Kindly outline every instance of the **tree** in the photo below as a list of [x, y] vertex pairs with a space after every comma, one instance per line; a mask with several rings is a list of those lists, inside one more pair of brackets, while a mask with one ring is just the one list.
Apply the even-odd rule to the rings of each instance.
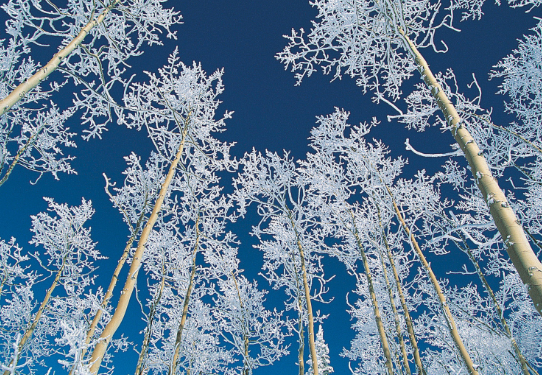
[[[385, 330], [377, 300], [377, 291], [371, 273], [378, 269], [382, 248], [388, 248], [387, 238], [382, 237], [382, 222], [389, 223], [394, 219], [403, 228], [405, 237], [400, 239], [409, 245], [424, 268], [419, 275], [422, 290], [433, 289], [429, 296], [444, 314], [435, 314], [446, 327], [463, 363], [470, 371], [475, 373], [474, 365], [467, 349], [458, 333], [454, 317], [450, 310], [442, 287], [420, 247], [415, 234], [418, 218], [424, 207], [439, 201], [440, 197], [433, 189], [433, 181], [422, 172], [412, 181], [394, 181], [401, 172], [404, 161], [400, 159], [393, 161], [386, 157], [387, 151], [382, 143], [370, 144], [363, 140], [372, 126], [364, 124], [354, 128], [346, 135], [348, 113], [337, 110], [333, 115], [318, 118], [320, 125], [313, 131], [312, 138], [316, 155], [308, 155], [308, 162], [302, 162], [308, 180], [313, 182], [311, 189], [318, 190], [319, 200], [313, 206], [323, 207], [322, 212], [329, 212], [321, 222], [335, 223], [339, 229], [333, 233], [333, 238], [343, 240], [337, 255], [351, 268], [359, 257], [356, 253], [360, 252], [367, 278], [367, 285], [358, 283], [359, 294], [371, 299], [376, 323], [385, 356], [388, 373], [393, 373], [393, 365]], [[418, 349], [411, 321], [407, 324], [413, 347]], [[420, 373], [424, 372], [418, 352], [414, 360]], [[408, 308], [402, 300], [402, 307], [408, 323], [410, 320]], [[380, 271], [386, 285], [386, 275], [383, 267]], [[350, 203], [354, 195], [359, 197], [355, 204]], [[367, 249], [372, 250], [373, 255], [369, 258]], [[390, 304], [394, 300], [388, 290]], [[401, 289], [398, 282], [396, 288]], [[398, 319], [395, 311], [394, 318]]]
[[242, 365], [236, 366], [242, 375], [251, 375], [256, 368], [272, 364], [288, 353], [287, 349], [284, 343], [285, 339], [289, 334], [286, 330], [288, 325], [282, 318], [282, 314], [275, 310], [271, 311], [264, 307], [266, 291], [259, 290], [256, 282], [251, 282], [241, 275], [238, 268], [237, 251], [226, 251], [223, 257], [216, 257], [220, 265], [224, 267], [222, 272], [223, 277], [216, 282], [219, 289], [213, 299], [213, 315], [221, 327], [220, 333], [225, 343], [232, 346], [231, 352], [233, 357], [241, 357]]
[[70, 207], [65, 204], [59, 204], [46, 197], [51, 214], [43, 212], [32, 217], [32, 231], [34, 235], [30, 243], [44, 248], [42, 252], [33, 256], [48, 275], [49, 286], [38, 307], [33, 300], [38, 278], [34, 273], [21, 274], [20, 262], [29, 260], [13, 242], [8, 246], [3, 242], [3, 249], [13, 252], [3, 258], [16, 260], [14, 264], [6, 263], [7, 267], [3, 269], [9, 293], [12, 293], [10, 304], [2, 305], [3, 327], [10, 329], [1, 332], [5, 342], [4, 363], [4, 374], [8, 374], [12, 369], [26, 368], [31, 371], [45, 358], [62, 352], [61, 346], [73, 344], [73, 339], [68, 340], [65, 335], [60, 345], [53, 345], [52, 338], [63, 333], [72, 326], [85, 330], [87, 315], [96, 312], [95, 298], [89, 289], [94, 279], [95, 261], [104, 258], [99, 252], [90, 238], [90, 228], [86, 228], [86, 223], [94, 213], [91, 203], [83, 200], [81, 206]]
[[538, 311], [542, 315], [542, 272], [533, 272], [533, 270], [542, 270], [542, 265], [534, 253], [505, 195], [492, 175], [482, 151], [434, 76], [419, 49], [429, 47], [439, 51], [434, 42], [435, 32], [442, 27], [454, 28], [452, 24], [454, 10], [465, 8], [464, 18], [475, 17], [476, 9], [481, 7], [481, 3], [457, 3], [453, 1], [444, 10], [448, 13], [443, 16], [439, 14], [441, 2], [428, 3], [420, 1], [398, 2], [391, 1], [370, 3], [362, 0], [356, 2], [317, 0], [311, 3], [318, 8], [321, 22], [314, 22], [306, 43], [303, 30], [299, 33], [293, 31], [291, 36], [286, 37], [291, 42], [277, 57], [294, 71], [301, 70], [296, 76], [299, 83], [305, 75], [310, 75], [316, 70], [315, 66], [321, 66], [324, 73], [328, 74], [334, 69], [336, 79], [345, 73], [357, 78], [356, 83], [365, 90], [375, 91], [375, 100], [386, 102], [394, 106], [387, 98], [396, 101], [401, 95], [400, 87], [403, 81], [411, 76], [417, 68], [445, 118], [447, 126], [466, 157], [477, 185], [488, 205], [489, 209], [503, 240], [506, 244], [508, 253], [523, 282], [529, 286], [529, 293]]
[[[289, 153], [253, 151], [240, 160], [230, 159], [230, 145], [218, 134], [226, 117], [216, 117], [222, 85], [222, 71], [207, 76], [199, 64], [183, 65], [175, 52], [164, 68], [143, 78], [135, 76], [108, 86], [109, 78], [86, 85], [101, 102], [85, 101], [80, 93], [75, 99], [85, 103], [97, 125], [115, 119], [132, 128], [145, 129], [155, 147], [151, 153], [141, 153], [139, 143], [128, 157], [124, 181], [109, 170], [104, 189], [129, 231], [113, 230], [108, 218], [94, 226], [107, 226], [108, 235], [127, 240], [118, 247], [120, 259], [106, 291], [93, 285], [95, 272], [81, 266], [70, 273], [74, 280], [56, 284], [28, 340], [23, 341], [58, 270], [47, 263], [46, 249], [40, 245], [40, 259], [22, 250], [13, 239], [0, 242], [0, 369], [7, 374], [58, 372], [59, 364], [74, 375], [114, 372], [117, 359], [137, 374], [255, 375], [288, 354], [290, 344], [300, 341], [287, 366], [297, 365], [300, 375], [334, 373], [348, 366], [352, 374], [382, 374], [533, 373], [542, 365], [542, 321], [510, 260], [504, 254], [505, 246], [487, 209], [487, 201], [467, 175], [466, 165], [449, 158], [437, 174], [419, 171], [412, 176], [406, 159], [390, 152], [383, 142], [369, 139], [379, 127], [377, 120], [355, 126], [348, 125], [348, 113], [342, 110], [320, 117], [309, 141], [312, 149], [302, 160], [293, 160]], [[506, 196], [534, 243], [540, 239], [538, 207], [528, 207], [539, 199], [538, 157], [535, 120], [524, 135], [518, 127], [493, 125], [489, 112], [480, 108], [480, 101], [463, 96], [450, 71], [434, 77], [482, 148], [492, 173], [510, 180], [518, 189]], [[422, 85], [405, 99], [408, 110], [389, 117], [423, 128], [434, 123], [449, 127], [448, 120], [438, 112], [430, 89]], [[33, 120], [42, 115], [45, 123], [69, 114], [61, 101], [41, 111], [41, 103], [27, 110]], [[245, 262], [248, 249], [238, 246], [249, 231], [238, 215], [251, 218], [256, 252]], [[133, 361], [118, 357], [112, 350], [114, 340], [118, 349], [133, 348], [137, 353]], [[313, 326], [325, 319], [336, 327], [351, 324], [351, 330], [324, 331]], [[49, 235], [61, 242], [64, 232], [53, 225], [43, 225], [42, 237]], [[31, 133], [8, 158], [7, 172], [19, 151], [34, 144]], [[143, 320], [139, 336], [124, 316]], [[380, 89], [376, 98], [394, 106], [393, 98]], [[239, 165], [242, 169], [230, 187], [228, 174]], [[24, 211], [23, 196], [15, 192], [12, 200]], [[127, 278], [123, 292], [114, 290], [118, 278]], [[523, 105], [537, 94], [531, 91], [521, 98]], [[69, 90], [75, 76], [58, 89]], [[309, 359], [304, 352], [307, 340], [312, 352]], [[107, 239], [99, 239], [101, 249], [109, 247]], [[341, 300], [345, 295], [348, 307], [339, 310]], [[103, 118], [98, 112], [105, 107], [110, 112]], [[60, 216], [51, 211], [41, 218]], [[339, 281], [323, 277], [335, 273]], [[465, 366], [465, 350], [472, 361]], [[134, 290], [138, 301], [129, 303]], [[7, 219], [0, 230], [12, 226]], [[30, 95], [43, 93], [38, 86]], [[342, 361], [330, 354], [341, 352]], [[113, 100], [124, 93], [124, 102]], [[260, 277], [270, 283], [264, 289]], [[98, 97], [107, 91], [112, 98]], [[50, 7], [49, 2], [32, 6]], [[257, 280], [247, 278], [259, 272]], [[72, 216], [67, 222], [80, 222]], [[88, 221], [80, 226], [89, 230]], [[121, 270], [127, 262], [130, 270]]]
[[[321, 324], [317, 333], [315, 344], [316, 346], [316, 351], [318, 358], [318, 365], [320, 366], [317, 373], [324, 375], [329, 375], [334, 372], [332, 365], [330, 367], [329, 349], [323, 338], [323, 330]], [[307, 374], [310, 375], [314, 374], [314, 372], [311, 365]], [[308, 361], [309, 364], [312, 365], [312, 361]]]
[[[51, 2], [40, 3], [21, 0], [12, 0], [1, 6], [9, 18], [6, 23], [9, 39], [0, 46], [1, 67], [0, 74], [0, 171], [5, 168], [5, 172], [0, 181], [0, 185], [6, 181], [17, 164], [39, 173], [52, 173], [57, 180], [59, 173], [75, 173], [70, 164], [72, 157], [63, 155], [63, 148], [76, 146], [72, 138], [76, 134], [68, 131], [63, 123], [77, 111], [82, 111], [82, 122], [88, 125], [84, 138], [99, 137], [113, 117], [112, 111], [119, 107], [111, 91], [115, 91], [116, 86], [125, 86], [129, 80], [124, 77], [128, 58], [142, 54], [142, 47], [161, 43], [158, 35], [165, 31], [168, 38], [176, 38], [170, 27], [181, 22], [179, 13], [162, 7], [162, 1], [153, 0], [121, 2], [117, 0], [106, 3], [71, 0], [63, 7]], [[65, 87], [83, 86], [76, 94], [72, 106], [62, 112], [52, 100], [62, 101], [53, 96]], [[58, 41], [58, 50], [46, 65], [41, 67], [31, 56], [43, 53], [40, 49], [52, 40]], [[44, 81], [57, 69], [64, 77], [58, 76], [47, 86]]]
[[[517, 344], [504, 315], [501, 305], [496, 298], [489, 277], [494, 276], [500, 279], [518, 280], [504, 276], [514, 271], [510, 262], [501, 257], [502, 245], [496, 238], [494, 223], [486, 211], [484, 199], [476, 188], [465, 177], [468, 172], [454, 160], [447, 160], [444, 166], [444, 171], [438, 174], [438, 180], [453, 187], [459, 194], [453, 207], [445, 208], [451, 213], [445, 214], [444, 209], [426, 205], [417, 208], [426, 215], [423, 226], [427, 228], [424, 235], [431, 239], [426, 246], [436, 253], [445, 254], [449, 245], [455, 244], [457, 248], [466, 253], [494, 307], [496, 315], [489, 320], [495, 320], [498, 330], [503, 330], [510, 341], [516, 356], [517, 361], [521, 363], [523, 373], [529, 373], [529, 361], [537, 361], [532, 356], [528, 362]], [[515, 122], [506, 127], [494, 124], [491, 119], [491, 113], [480, 107], [481, 92], [476, 79], [472, 83], [479, 91], [478, 96], [471, 100], [459, 93], [458, 85], [453, 73], [450, 69], [446, 74], [437, 76], [441, 87], [454, 102], [464, 122], [468, 124], [483, 150], [492, 172], [499, 176], [506, 176], [512, 182], [512, 186], [525, 191], [525, 201], [518, 201], [511, 193], [508, 198], [521, 220], [521, 224], [535, 245], [538, 243], [539, 231], [536, 217], [533, 213], [537, 206], [532, 204], [538, 193], [538, 185], [536, 175], [536, 167], [539, 163], [540, 151], [537, 145], [536, 131], [531, 124], [520, 127]], [[446, 122], [432, 105], [432, 97], [428, 89], [418, 84], [418, 90], [407, 96], [408, 112], [393, 116], [410, 127], [422, 130], [434, 122], [445, 126]], [[428, 156], [421, 153], [408, 144], [406, 148], [422, 156]], [[528, 99], [523, 97], [522, 102], [529, 103]]]
[[[131, 90], [127, 90], [125, 101], [132, 110], [120, 113], [121, 123], [140, 128], [145, 125], [159, 154], [168, 161], [172, 160], [151, 213], [139, 238], [137, 248], [133, 256], [128, 276], [114, 314], [102, 333], [90, 360], [92, 373], [97, 373], [108, 344], [121, 322], [127, 310], [129, 301], [135, 286], [137, 275], [144, 258], [146, 243], [159, 216], [164, 201], [175, 187], [176, 183], [188, 190], [196, 188], [194, 193], [183, 196], [185, 206], [190, 206], [199, 189], [208, 194], [214, 195], [218, 194], [216, 187], [200, 187], [216, 181], [214, 171], [228, 169], [232, 165], [229, 159], [229, 145], [212, 137], [213, 132], [223, 131], [224, 119], [231, 116], [227, 111], [223, 119], [215, 120], [215, 111], [219, 103], [216, 98], [222, 91], [221, 72], [217, 72], [208, 77], [198, 64], [190, 68], [181, 63], [175, 51], [168, 59], [168, 65], [159, 70], [159, 77], [150, 73], [150, 84], [133, 84]], [[181, 213], [180, 220], [186, 214], [190, 220], [195, 213], [195, 232], [197, 236], [193, 251], [194, 260], [198, 249], [199, 233], [198, 221], [199, 213], [196, 202], [195, 209]], [[174, 178], [177, 167], [185, 172], [178, 181]], [[197, 181], [202, 178], [209, 178], [204, 185]], [[183, 320], [177, 332], [182, 333]], [[176, 352], [178, 356], [178, 339]], [[189, 286], [187, 294], [192, 290]], [[173, 371], [176, 365], [174, 360]]]
[[[309, 335], [309, 346], [315, 375], [318, 370], [314, 330], [315, 317], [312, 310], [312, 300], [322, 300], [326, 281], [318, 252], [323, 245], [322, 234], [314, 224], [314, 214], [307, 205], [304, 186], [297, 175], [293, 161], [289, 159], [287, 153], [283, 159], [276, 154], [268, 152], [265, 157], [255, 151], [245, 155], [242, 163], [243, 171], [234, 181], [235, 190], [233, 197], [238, 203], [241, 215], [246, 214], [246, 207], [252, 202], [256, 203], [260, 219], [258, 226], [253, 227], [253, 232], [262, 242], [258, 246], [264, 253], [264, 263], [263, 268], [266, 272], [265, 276], [275, 290], [284, 287], [287, 295], [286, 310], [297, 310], [298, 316], [297, 321], [298, 325], [299, 347], [298, 362], [300, 375], [304, 375], [304, 325], [308, 325]], [[312, 293], [311, 290], [316, 281], [320, 284], [320, 290]], [[268, 226], [262, 230], [261, 226], [266, 222]], [[271, 240], [265, 240], [265, 236], [269, 236]]]
[[506, 164], [515, 167], [525, 178], [524, 182], [516, 178], [514, 182], [528, 190], [523, 195], [524, 199], [517, 202], [515, 206], [519, 213], [520, 219], [528, 235], [538, 248], [538, 254], [540, 254], [540, 235], [541, 229], [539, 217], [540, 202], [540, 166], [542, 154], [542, 148], [540, 147], [541, 137], [539, 126], [541, 98], [539, 92], [541, 67], [536, 62], [541, 52], [542, 26], [540, 22], [533, 30], [533, 34], [524, 36], [524, 40], [519, 41], [518, 48], [496, 65], [491, 77], [503, 78], [501, 93], [509, 95], [509, 100], [504, 104], [507, 111], [516, 115], [518, 121], [512, 123], [504, 129], [514, 137], [513, 141], [507, 142], [514, 151], [510, 153], [513, 159]]

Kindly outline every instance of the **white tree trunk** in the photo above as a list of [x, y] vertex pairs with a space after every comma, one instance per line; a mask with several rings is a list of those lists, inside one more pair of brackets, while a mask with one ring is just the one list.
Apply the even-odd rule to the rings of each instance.
[[408, 45], [424, 81], [429, 88], [451, 129], [452, 134], [466, 157], [478, 187], [488, 205], [492, 216], [506, 247], [507, 252], [522, 281], [527, 287], [530, 296], [538, 312], [542, 315], [542, 265], [529, 244], [522, 227], [515, 215], [497, 181], [492, 175], [485, 158], [468, 130], [461, 124], [461, 120], [456, 110], [436, 80], [427, 63], [416, 47], [408, 37], [400, 28], [399, 31]]
[[103, 357], [114, 334], [120, 325], [127, 310], [131, 295], [134, 289], [139, 269], [145, 249], [145, 245], [152, 229], [157, 219], [170, 184], [183, 152], [189, 124], [189, 115], [185, 121], [181, 142], [176, 155], [170, 166], [168, 173], [159, 193], [158, 197], [151, 214], [141, 234], [127, 277], [126, 281], [113, 316], [100, 335], [99, 341], [94, 350], [90, 362], [91, 365], [90, 370], [92, 375], [96, 375], [100, 367]]
[[121, 1], [119, 0], [113, 0], [110, 5], [106, 7], [98, 17], [85, 25], [74, 39], [65, 47], [53, 56], [53, 58], [42, 68], [24, 82], [20, 84], [7, 96], [0, 101], [0, 116], [4, 114], [30, 91], [49, 76], [54, 71], [55, 71], [63, 59], [69, 55], [72, 51], [80, 45], [86, 36], [93, 28], [102, 23], [107, 14]]

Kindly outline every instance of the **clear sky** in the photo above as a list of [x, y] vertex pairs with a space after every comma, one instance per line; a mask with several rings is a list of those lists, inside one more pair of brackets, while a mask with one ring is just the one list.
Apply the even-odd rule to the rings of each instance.
[[[227, 131], [219, 137], [238, 144], [231, 150], [238, 158], [251, 149], [277, 151], [288, 150], [296, 158], [303, 158], [308, 149], [308, 136], [317, 116], [331, 114], [336, 106], [351, 112], [350, 123], [355, 124], [375, 116], [383, 122], [371, 135], [389, 145], [393, 156], [404, 155], [411, 161], [405, 172], [405, 178], [422, 168], [435, 169], [438, 165], [404, 151], [404, 141], [408, 136], [417, 148], [426, 152], [448, 152], [453, 139], [448, 134], [440, 135], [438, 130], [420, 134], [404, 130], [400, 124], [386, 122], [386, 114], [393, 114], [386, 105], [374, 106], [370, 94], [364, 95], [349, 77], [329, 83], [330, 77], [317, 73], [296, 87], [294, 77], [274, 57], [288, 42], [281, 36], [301, 27], [308, 29], [317, 12], [305, 1], [246, 1], [199, 0], [188, 2], [166, 2], [182, 12], [184, 24], [178, 27], [178, 41], [166, 40], [165, 44], [131, 61], [133, 71], [143, 81], [143, 70], [154, 72], [166, 62], [167, 57], [177, 45], [181, 59], [186, 63], [199, 62], [208, 73], [224, 67], [225, 92], [220, 97], [223, 102], [218, 111], [235, 110], [232, 120], [227, 120]], [[0, 239], [16, 237], [19, 244], [30, 250], [30, 216], [46, 209], [45, 196], [74, 205], [80, 204], [82, 197], [93, 201], [96, 212], [91, 222], [93, 237], [102, 253], [110, 258], [110, 262], [101, 262], [97, 283], [105, 287], [123, 249], [128, 233], [117, 210], [113, 208], [103, 190], [104, 184], [102, 172], [121, 184], [125, 164], [122, 157], [134, 151], [146, 159], [151, 148], [144, 134], [112, 124], [103, 139], [84, 142], [77, 138], [78, 148], [66, 151], [77, 157], [73, 167], [79, 172], [77, 176], [62, 175], [59, 182], [46, 175], [35, 185], [28, 184], [37, 177], [21, 168], [16, 169], [6, 184], [0, 188]], [[487, 80], [490, 68], [517, 46], [517, 40], [537, 23], [533, 16], [542, 16], [540, 8], [527, 13], [488, 2], [483, 9], [486, 14], [481, 21], [456, 22], [461, 33], [448, 30], [437, 33], [437, 37], [445, 40], [450, 50], [446, 55], [422, 50], [435, 73], [453, 67], [463, 88], [472, 80], [471, 74], [475, 73], [483, 89], [482, 104], [485, 108], [494, 107], [494, 122], [504, 124], [511, 119], [502, 114], [504, 97], [495, 94], [499, 82]], [[330, 286], [335, 301], [330, 305], [315, 304], [314, 308], [330, 315], [324, 326], [326, 340], [330, 346], [332, 364], [337, 375], [349, 373], [348, 362], [338, 355], [353, 336], [344, 295], [353, 286], [351, 278], [343, 278], [344, 268], [332, 259], [326, 266], [327, 275], [338, 274]], [[240, 250], [241, 266], [248, 278], [256, 278], [261, 265], [261, 257], [251, 246], [255, 241], [247, 235], [251, 224], [250, 218], [236, 225], [235, 230], [242, 242]], [[292, 341], [290, 356], [282, 359], [275, 367], [258, 369], [255, 374], [296, 373], [297, 344]], [[120, 329], [136, 346], [140, 346], [143, 325], [138, 312], [126, 318]], [[116, 374], [133, 373], [137, 356], [133, 351], [115, 357]], [[280, 305], [281, 292], [273, 295], [268, 306]], [[79, 133], [80, 127], [75, 116], [70, 121], [71, 130]], [[420, 78], [416, 76], [403, 87], [406, 93]], [[34, 57], [44, 64], [51, 56], [44, 52], [43, 56]], [[138, 311], [140, 307], [132, 300], [130, 311]], [[259, 287], [267, 287], [265, 280], [259, 277]], [[140, 276], [141, 286], [146, 281]]]

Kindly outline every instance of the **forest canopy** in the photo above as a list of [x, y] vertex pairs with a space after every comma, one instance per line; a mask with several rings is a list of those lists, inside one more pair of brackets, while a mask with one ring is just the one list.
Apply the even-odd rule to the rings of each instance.
[[4, 29], [0, 42], [0, 315], [0, 370], [4, 375], [27, 374], [237, 374], [296, 373], [300, 375], [359, 374], [538, 374], [542, 369], [542, 70], [542, 23], [537, 0], [498, 4], [460, 0], [315, 0], [293, 4], [283, 0], [268, 4], [205, 2], [190, 5], [159, 0], [63, 1], [5, 0], [0, 8]]

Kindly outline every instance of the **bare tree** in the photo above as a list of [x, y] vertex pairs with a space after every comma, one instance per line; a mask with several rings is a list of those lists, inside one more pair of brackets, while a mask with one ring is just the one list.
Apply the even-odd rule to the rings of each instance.
[[507, 248], [508, 253], [523, 282], [529, 287], [529, 293], [538, 311], [542, 314], [542, 265], [533, 251], [505, 195], [490, 171], [484, 155], [453, 105], [439, 84], [419, 50], [428, 47], [439, 50], [434, 40], [435, 32], [442, 27], [453, 28], [454, 11], [463, 8], [467, 17], [475, 11], [472, 4], [452, 1], [448, 7], [443, 9], [441, 2], [414, 1], [394, 1], [370, 2], [365, 0], [347, 1], [318, 0], [311, 3], [319, 9], [319, 22], [313, 22], [313, 28], [305, 39], [303, 30], [286, 37], [291, 42], [277, 57], [294, 71], [301, 70], [296, 75], [299, 83], [305, 75], [311, 75], [319, 65], [325, 74], [335, 70], [335, 79], [345, 73], [357, 79], [356, 83], [366, 91], [374, 91], [376, 101], [383, 101], [393, 105], [388, 98], [394, 101], [401, 96], [401, 83], [418, 70], [424, 82], [430, 90], [436, 104], [443, 113], [447, 126], [466, 158], [477, 185], [487, 203], [490, 212]]
[[[75, 143], [72, 138], [76, 133], [66, 130], [65, 121], [77, 111], [82, 111], [82, 122], [87, 125], [85, 138], [99, 137], [113, 117], [113, 110], [118, 110], [119, 106], [111, 92], [117, 86], [124, 87], [130, 78], [125, 77], [127, 60], [142, 54], [143, 47], [161, 43], [159, 34], [165, 31], [168, 38], [175, 38], [175, 32], [169, 29], [180, 22], [180, 14], [172, 9], [163, 9], [161, 1], [153, 0], [123, 2], [115, 0], [106, 3], [70, 0], [63, 7], [50, 2], [29, 2], [25, 0], [11, 0], [1, 6], [7, 15], [6, 30], [9, 39], [3, 41], [0, 47], [1, 64], [0, 71], [0, 170], [4, 174], [0, 179], [0, 185], [6, 181], [17, 164], [40, 174], [50, 173], [58, 180], [58, 173], [75, 173], [69, 162], [74, 158], [64, 155], [65, 147], [74, 147]], [[75, 93], [73, 105], [61, 111], [56, 103], [61, 102], [60, 91], [74, 89]], [[41, 66], [37, 56], [48, 53], [54, 54], [48, 63]], [[58, 41], [58, 50], [45, 48], [52, 41]], [[54, 78], [48, 85], [45, 81], [52, 73]], [[53, 74], [56, 70], [62, 74]]]

